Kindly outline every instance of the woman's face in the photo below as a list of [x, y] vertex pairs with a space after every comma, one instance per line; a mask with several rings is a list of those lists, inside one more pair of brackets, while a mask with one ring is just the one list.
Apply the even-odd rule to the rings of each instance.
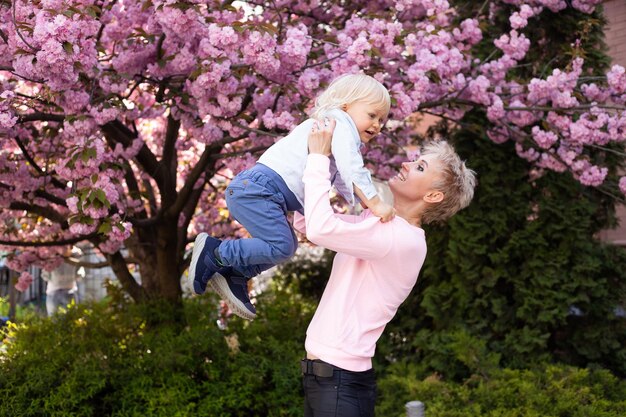
[[425, 154], [415, 161], [403, 163], [401, 168], [397, 175], [390, 179], [388, 183], [395, 199], [399, 198], [404, 200], [417, 202], [422, 199], [430, 191], [434, 190], [433, 185], [439, 178], [442, 168], [440, 162], [435, 154]]

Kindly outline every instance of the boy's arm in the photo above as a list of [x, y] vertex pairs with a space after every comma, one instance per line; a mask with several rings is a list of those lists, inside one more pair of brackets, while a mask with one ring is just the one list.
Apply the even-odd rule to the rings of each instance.
[[[311, 153], [308, 157], [303, 179], [305, 186], [305, 215], [307, 238], [314, 243], [332, 250], [363, 259], [376, 259], [384, 257], [391, 249], [393, 241], [391, 224], [383, 224], [375, 217], [366, 218], [355, 223], [341, 219], [334, 213], [330, 203], [329, 193], [330, 189], [329, 158], [323, 155]], [[348, 220], [353, 220], [361, 219], [357, 216], [348, 216]]]
[[362, 191], [354, 184], [354, 191], [361, 201], [375, 216], [380, 217], [382, 222], [386, 222], [392, 220], [396, 213], [394, 208], [390, 205], [386, 203], [377, 195], [372, 198], [368, 199]]

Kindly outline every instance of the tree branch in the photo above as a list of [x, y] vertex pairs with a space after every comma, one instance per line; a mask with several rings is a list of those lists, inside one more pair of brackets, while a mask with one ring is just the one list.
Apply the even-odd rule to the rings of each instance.
[[119, 251], [112, 254], [104, 254], [115, 274], [122, 286], [135, 301], [140, 301], [146, 298], [145, 290], [137, 283], [135, 279], [129, 271], [124, 258]]
[[[65, 258], [65, 262], [78, 267], [82, 267], [90, 269], [98, 269], [103, 268], [110, 267], [110, 263], [108, 261], [94, 262], [89, 262], [77, 260], [73, 258]], [[132, 258], [125, 258], [126, 264], [134, 264], [138, 263], [136, 259]]]
[[[238, 127], [247, 131], [256, 133], [262, 135], [276, 137], [281, 137], [285, 135], [283, 134], [275, 133], [261, 130], [259, 129], [251, 128], [243, 125], [237, 122], [231, 122], [234, 126]], [[241, 139], [242, 138], [238, 138], [237, 140]], [[287, 133], [286, 130], [285, 133]]]
[[167, 119], [167, 126], [165, 135], [165, 139], [163, 147], [163, 154], [161, 164], [164, 173], [165, 183], [163, 188], [165, 192], [162, 195], [162, 207], [166, 208], [173, 204], [176, 199], [177, 158], [175, 145], [178, 138], [179, 129], [181, 124], [179, 120], [174, 119], [170, 113]]
[[180, 257], [178, 261], [181, 265], [184, 258], [184, 248], [187, 243], [187, 231], [196, 209], [199, 200], [204, 190], [204, 186], [192, 190], [185, 206], [182, 211], [182, 215], [184, 220], [182, 225], [178, 229], [178, 243], [177, 252]]
[[31, 242], [23, 241], [14, 241], [0, 240], [0, 245], [12, 246], [21, 247], [47, 247], [62, 246], [79, 243], [79, 242], [95, 238], [99, 235], [97, 233], [93, 233], [93, 234], [74, 237], [69, 239], [49, 241], [29, 241]]
[[[136, 195], [137, 198], [141, 199], [141, 193], [139, 189], [138, 183], [137, 181], [130, 163], [127, 162], [124, 166], [125, 176], [125, 180], [128, 190], [130, 196]], [[138, 218], [146, 218], [147, 214], [144, 207], [141, 211], [137, 212]]]
[[157, 224], [162, 218], [161, 214], [160, 213], [156, 215], [157, 216], [146, 218], [138, 218], [128, 217], [127, 219], [133, 226], [140, 227], [148, 227]]
[[158, 211], [157, 201], [156, 200], [154, 190], [149, 180], [145, 179], [143, 180], [143, 184], [146, 194], [147, 192], [147, 197], [150, 209], [151, 216], [152, 215], [156, 215]]
[[14, 139], [22, 152], [22, 153], [26, 159], [40, 175], [49, 176], [52, 182], [57, 188], [64, 189], [66, 185], [64, 184], [56, 178], [51, 176], [50, 173], [43, 171], [36, 162], [30, 155], [28, 151], [23, 143], [19, 137], [20, 136], [15, 136]]
[[62, 229], [66, 229], [69, 228], [66, 218], [55, 210], [50, 207], [46, 207], [33, 204], [29, 204], [22, 202], [13, 202], [9, 204], [9, 209], [14, 210], [22, 210], [26, 211], [30, 213], [37, 214], [41, 216], [57, 223], [61, 226]]
[[423, 109], [437, 107], [444, 105], [451, 104], [451, 103], [464, 105], [471, 106], [478, 106], [475, 102], [468, 100], [456, 98], [440, 100], [429, 102], [425, 102], [420, 104], [417, 109], [414, 110], [417, 112]]
[[602, 150], [602, 151], [612, 153], [621, 157], [626, 157], [626, 153], [622, 152], [612, 149], [603, 146], [592, 144], [586, 144], [586, 146], [587, 146]]
[[19, 122], [24, 123], [34, 121], [48, 121], [63, 122], [65, 119], [65, 115], [59, 114], [51, 114], [39, 112], [24, 114], [19, 116]]
[[[115, 120], [100, 126], [112, 149], [114, 149], [116, 143], [120, 143], [125, 147], [131, 146], [133, 141], [137, 136], [120, 121]], [[136, 157], [137, 162], [141, 165], [145, 172], [155, 180], [161, 191], [164, 183], [163, 173], [156, 157], [144, 143]]]
[[302, 72], [307, 69], [322, 65], [323, 65], [340, 57], [348, 53], [346, 52], [348, 51], [344, 51], [332, 57], [326, 59], [322, 61], [307, 65], [301, 68], [300, 70], [296, 71], [296, 73]]
[[212, 145], [207, 147], [206, 147], [198, 162], [196, 164], [188, 176], [184, 185], [180, 191], [174, 203], [167, 211], [167, 216], [177, 216], [183, 209], [196, 183], [202, 174], [207, 168], [212, 159], [211, 156], [221, 148], [218, 146]]
[[539, 106], [517, 107], [504, 107], [505, 110], [516, 111], [571, 111], [584, 110], [588, 110], [595, 107], [605, 109], [626, 111], [626, 106], [607, 105], [597, 104], [589, 104], [587, 105], [580, 105], [568, 108], [563, 108], [547, 106]]
[[16, 17], [16, 0], [12, 0], [12, 20], [16, 33], [19, 37], [24, 43], [26, 45], [30, 48], [33, 53], [37, 53], [39, 51], [38, 50], [28, 43], [22, 35], [17, 26]]
[[66, 200], [55, 196], [51, 194], [44, 190], [35, 190], [35, 196], [45, 199], [50, 202], [59, 205], [66, 207], [67, 207], [67, 205]]
[[228, 153], [221, 153], [220, 156], [222, 158], [237, 156], [242, 155], [247, 153], [254, 154], [260, 151], [264, 151], [268, 149], [268, 146], [257, 146], [257, 147], [246, 149], [241, 151], [237, 151]]

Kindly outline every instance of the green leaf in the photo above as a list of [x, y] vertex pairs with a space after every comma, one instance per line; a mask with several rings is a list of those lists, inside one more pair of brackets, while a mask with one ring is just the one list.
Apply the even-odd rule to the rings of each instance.
[[107, 234], [111, 232], [112, 230], [112, 226], [110, 222], [108, 221], [106, 221], [99, 226], [97, 232], [101, 234]]
[[72, 43], [68, 42], [69, 41], [64, 41], [62, 45], [65, 52], [71, 55], [73, 54], [73, 47]]
[[101, 12], [101, 8], [97, 6], [93, 5], [91, 5], [87, 7], [85, 11], [86, 14], [93, 18], [97, 18], [100, 14]]

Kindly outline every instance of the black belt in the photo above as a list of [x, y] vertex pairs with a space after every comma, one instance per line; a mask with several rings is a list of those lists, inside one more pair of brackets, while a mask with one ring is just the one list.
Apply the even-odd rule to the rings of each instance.
[[335, 368], [334, 366], [320, 360], [301, 359], [301, 370], [304, 375], [312, 375], [320, 377], [332, 377], [334, 372]]

